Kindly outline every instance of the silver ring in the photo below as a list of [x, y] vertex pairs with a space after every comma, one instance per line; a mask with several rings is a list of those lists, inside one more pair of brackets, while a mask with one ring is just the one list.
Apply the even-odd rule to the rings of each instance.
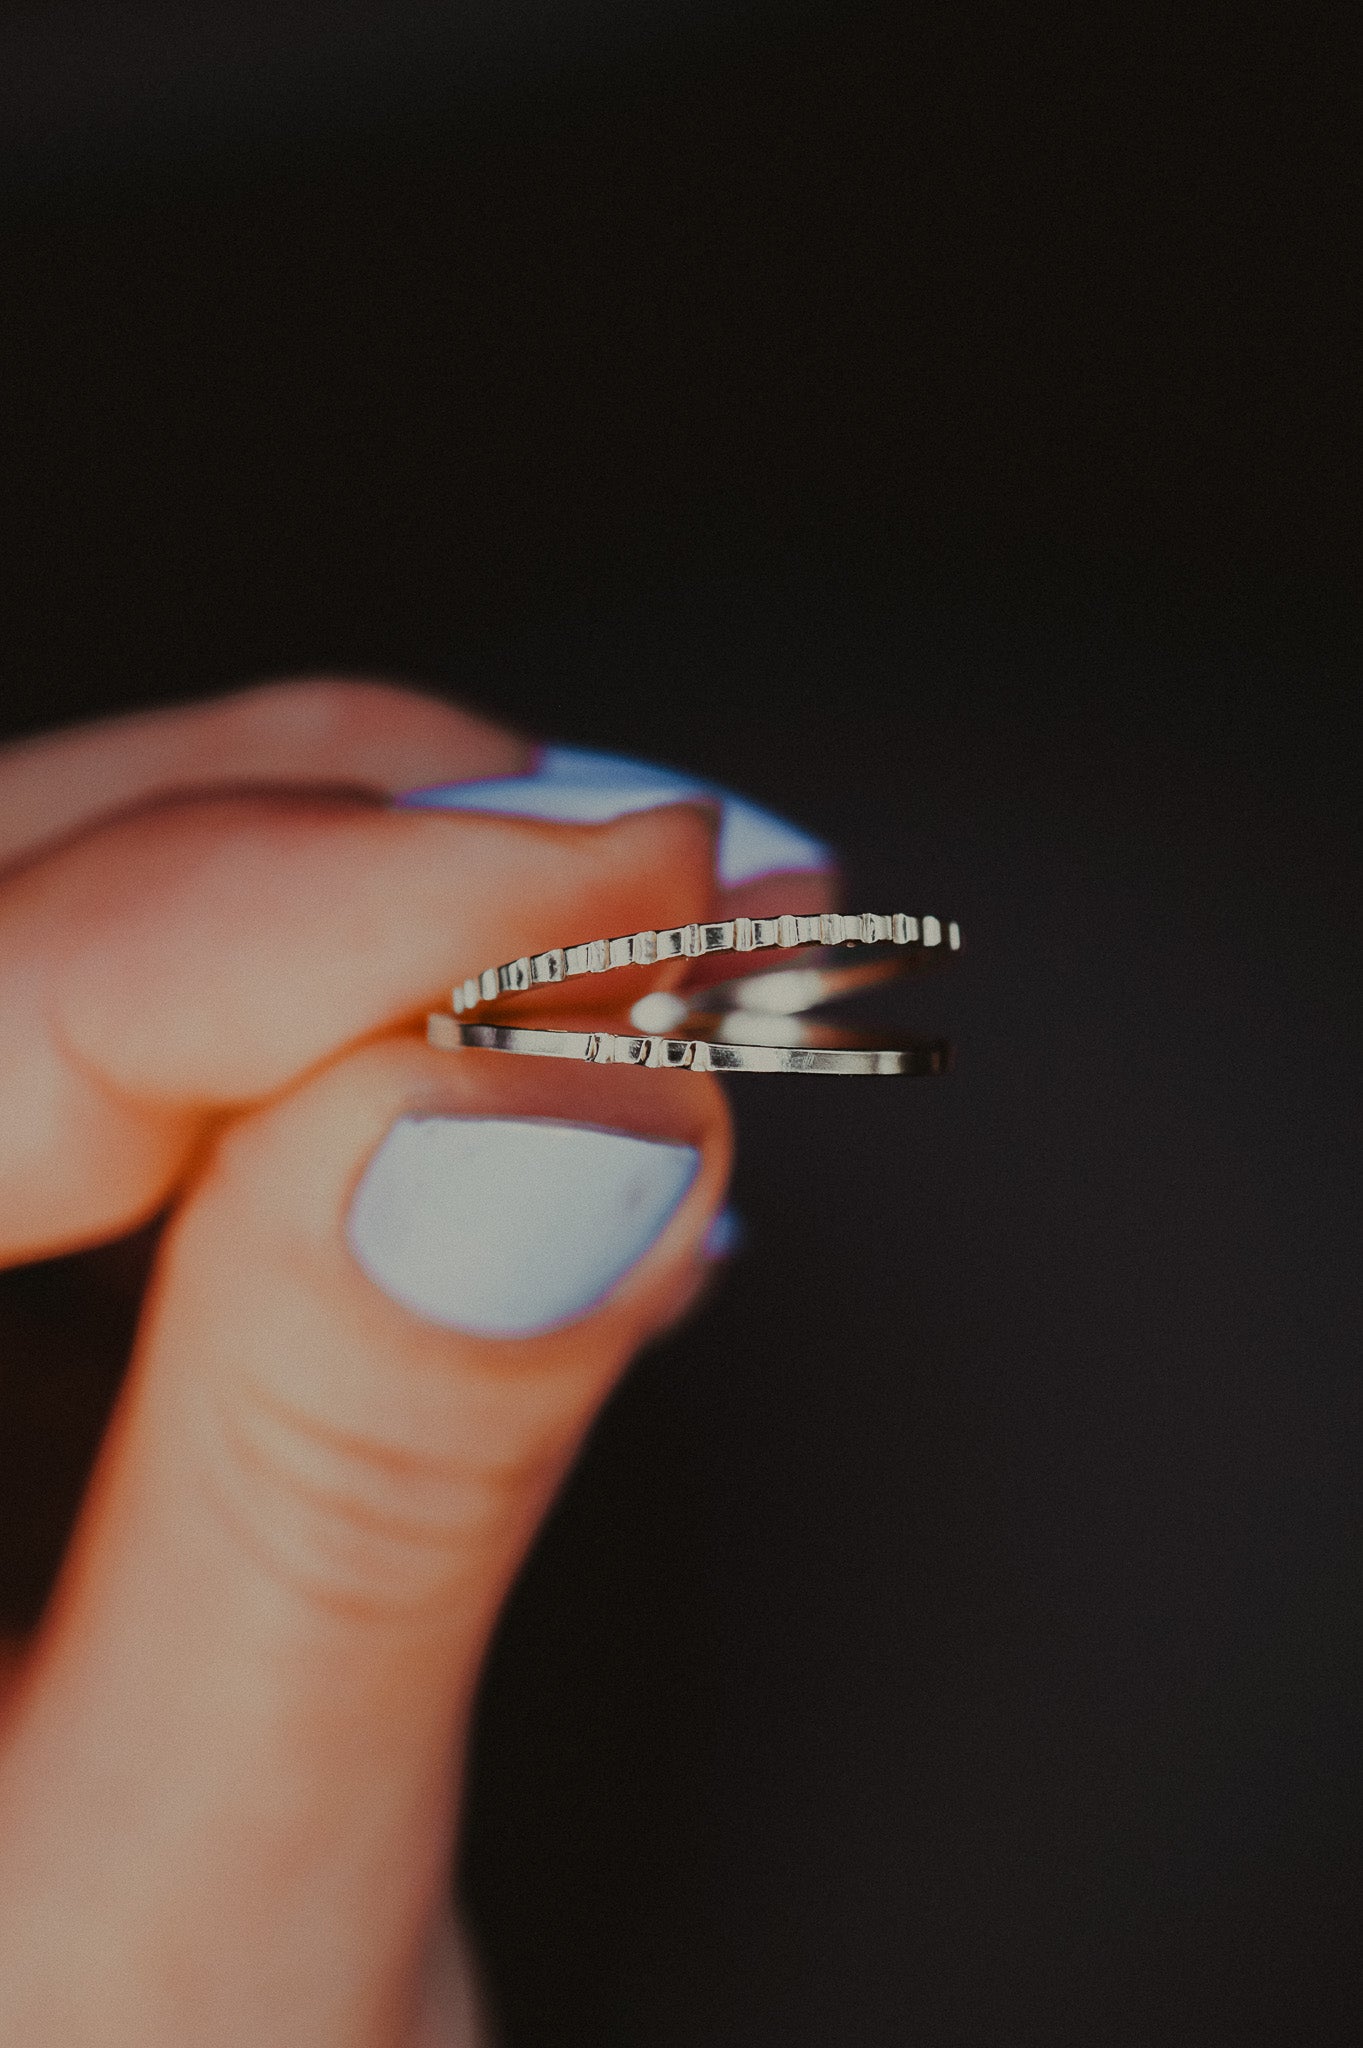
[[[427, 1042], [440, 1049], [475, 1048], [524, 1055], [697, 1072], [928, 1076], [948, 1071], [951, 1050], [944, 1040], [904, 1039], [882, 1046], [856, 1034], [805, 1020], [802, 1014], [824, 1002], [900, 973], [912, 958], [951, 958], [961, 947], [959, 927], [930, 916], [822, 913], [699, 924], [638, 933], [525, 956], [467, 979], [453, 991], [452, 1014], [437, 1011], [427, 1018]], [[656, 990], [636, 1001], [620, 1030], [506, 1024], [499, 1016], [465, 1022], [470, 1012], [491, 1007], [528, 990], [606, 971], [721, 953], [864, 945], [893, 950], [854, 968], [831, 964], [742, 974], [720, 985], [681, 990]]]
[[959, 926], [928, 916], [823, 913], [759, 919], [747, 918], [640, 932], [524, 956], [467, 979], [452, 992], [452, 1006], [456, 1016], [529, 989], [621, 967], [653, 965], [675, 957], [691, 959], [722, 952], [861, 944], [887, 944], [929, 953], [942, 946], [954, 954], [961, 946]]
[[778, 1045], [735, 1041], [464, 1023], [441, 1012], [428, 1017], [428, 1043], [444, 1050], [471, 1047], [525, 1055], [573, 1059], [596, 1064], [621, 1064], [697, 1072], [922, 1076], [944, 1074], [950, 1065], [950, 1046], [943, 1040], [906, 1041], [895, 1047]]

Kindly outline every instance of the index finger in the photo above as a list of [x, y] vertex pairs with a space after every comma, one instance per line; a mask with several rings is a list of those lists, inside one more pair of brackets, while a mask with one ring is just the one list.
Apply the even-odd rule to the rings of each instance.
[[167, 792], [234, 785], [347, 785], [392, 795], [436, 776], [464, 780], [522, 774], [533, 752], [528, 740], [472, 712], [410, 689], [370, 679], [316, 676], [263, 685], [197, 704], [139, 711], [72, 729], [40, 734], [0, 751], [0, 866], [8, 865], [100, 818]]

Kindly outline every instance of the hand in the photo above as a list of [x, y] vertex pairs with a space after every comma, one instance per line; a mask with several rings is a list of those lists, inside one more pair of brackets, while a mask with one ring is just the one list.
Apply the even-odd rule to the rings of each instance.
[[[596, 826], [389, 806], [386, 796], [414, 785], [525, 772], [525, 743], [465, 713], [384, 685], [304, 683], [28, 742], [0, 759], [0, 1256], [8, 1266], [112, 1239], [166, 1216], [132, 1362], [56, 1591], [34, 1640], [16, 1647], [0, 1709], [0, 2042], [28, 2048], [416, 2048], [478, 2039], [474, 1978], [448, 1897], [467, 1732], [480, 1663], [503, 1597], [596, 1409], [634, 1352], [685, 1310], [705, 1272], [703, 1240], [727, 1182], [731, 1139], [722, 1094], [708, 1077], [428, 1050], [417, 1026], [454, 981], [495, 961], [571, 939], [715, 916], [714, 806], [682, 802]], [[552, 1120], [569, 1151], [547, 1165], [507, 1152], [506, 1120]], [[471, 1209], [471, 1119], [493, 1122]]]

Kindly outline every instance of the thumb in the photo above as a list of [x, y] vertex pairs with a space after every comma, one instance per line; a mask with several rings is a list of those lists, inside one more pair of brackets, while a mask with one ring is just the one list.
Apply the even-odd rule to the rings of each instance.
[[414, 2048], [423, 1998], [453, 1998], [445, 1907], [465, 1734], [479, 1666], [501, 1600], [596, 1408], [633, 1352], [688, 1300], [729, 1167], [724, 1098], [706, 1077], [464, 1053], [454, 1060], [404, 1038], [369, 1044], [231, 1126], [167, 1236], [134, 1370], [59, 1592], [12, 1717], [0, 1766], [0, 1889], [7, 1889], [12, 1962], [0, 1991], [0, 2037], [34, 2042], [236, 2043]]

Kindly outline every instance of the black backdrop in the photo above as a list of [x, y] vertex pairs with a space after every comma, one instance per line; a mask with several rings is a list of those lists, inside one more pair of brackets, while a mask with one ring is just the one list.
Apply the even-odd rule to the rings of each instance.
[[[213, 38], [146, 75], [107, 9], [65, 9], [65, 41], [14, 44], [3, 190], [4, 691], [9, 732], [302, 668], [369, 669], [431, 681], [532, 729], [697, 767], [788, 811], [845, 847], [856, 899], [934, 903], [963, 919], [971, 950], [912, 1005], [961, 1047], [950, 1082], [899, 1089], [752, 1081], [736, 1091], [750, 1247], [699, 1321], [641, 1363], [609, 1409], [512, 1602], [485, 1694], [465, 1874], [512, 2045], [1329, 2044], [1360, 2039], [1357, 1023], [1348, 966], [1357, 877], [1347, 716], [1358, 654], [1348, 284], [1353, 226], [1336, 201], [1350, 145], [1345, 13], [1139, 7], [1118, 18], [965, 5], [640, 13], [625, 41], [602, 6], [576, 41], [566, 6], [476, 65], [413, 7], [350, 48], [364, 7], [271, 9], [297, 29], [284, 64], [251, 7], [202, 9], [243, 39], [215, 94]], [[135, 1247], [8, 1278], [0, 1512], [8, 1612], [33, 1611], [119, 1358]], [[112, 83], [63, 96], [61, 64], [85, 21]]]

